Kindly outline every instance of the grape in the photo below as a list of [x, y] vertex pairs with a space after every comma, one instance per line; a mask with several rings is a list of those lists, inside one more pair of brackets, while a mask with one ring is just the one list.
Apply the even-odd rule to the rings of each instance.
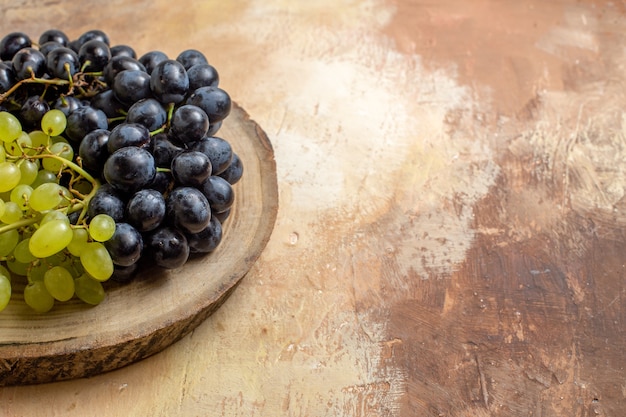
[[13, 254], [18, 262], [23, 263], [29, 263], [37, 259], [32, 254], [29, 249], [28, 245], [30, 240], [31, 239], [27, 238], [22, 240], [16, 245], [14, 249]]
[[109, 253], [114, 264], [121, 266], [129, 266], [137, 262], [141, 256], [143, 251], [143, 239], [141, 234], [134, 227], [127, 223], [117, 223], [117, 226], [112, 237], [104, 243], [104, 245]]
[[162, 268], [173, 269], [182, 267], [186, 262], [189, 256], [190, 250], [185, 235], [176, 228], [168, 227], [162, 227], [149, 234], [146, 245], [150, 255], [156, 264]]
[[173, 115], [170, 127], [170, 131], [171, 135], [181, 142], [186, 143], [197, 142], [205, 136], [209, 127], [209, 118], [205, 112], [199, 107], [192, 105], [183, 105], [176, 109]]
[[76, 98], [71, 96], [62, 96], [56, 100], [52, 107], [62, 111], [66, 117], [72, 112], [78, 108], [83, 106], [82, 102]]
[[109, 184], [105, 184], [99, 188], [88, 204], [88, 216], [92, 218], [99, 214], [106, 214], [113, 218], [117, 222], [123, 221], [125, 204], [120, 194]]
[[149, 148], [151, 144], [151, 139], [149, 129], [140, 123], [122, 123], [111, 130], [107, 144], [107, 149], [109, 153], [112, 153], [119, 149], [129, 146], [134, 146], [144, 148]]
[[52, 49], [46, 56], [46, 67], [48, 72], [55, 77], [67, 80], [78, 72], [80, 68], [80, 63], [79, 58], [76, 52], [69, 48], [63, 47]]
[[27, 285], [24, 291], [24, 300], [28, 306], [29, 306], [38, 313], [44, 313], [52, 309], [54, 305], [54, 299], [47, 290], [43, 281], [36, 281]]
[[150, 87], [150, 76], [147, 72], [139, 70], [125, 70], [118, 73], [115, 77], [112, 84], [112, 90], [116, 98], [122, 103], [127, 105], [131, 105], [142, 99], [150, 98], [152, 94]]
[[204, 153], [208, 157], [211, 162], [212, 170], [211, 175], [218, 175], [222, 172], [227, 169], [231, 162], [233, 157], [233, 153], [231, 145], [224, 139], [217, 137], [208, 137], [194, 143], [190, 147], [190, 149]]
[[126, 45], [116, 45], [110, 48], [111, 54], [113, 56], [127, 56], [132, 58], [135, 59], [137, 58], [135, 50], [130, 46]]
[[16, 53], [21, 49], [29, 47], [32, 45], [32, 41], [25, 33], [19, 32], [13, 32], [3, 37], [0, 43], [0, 60], [11, 60]]
[[45, 114], [42, 118], [41, 123], [42, 130], [51, 136], [57, 136], [61, 134], [64, 130], [67, 124], [67, 120], [64, 114], [61, 110], [56, 109], [52, 109]]
[[105, 164], [103, 174], [108, 183], [118, 190], [125, 192], [134, 192], [146, 186], [152, 182], [156, 174], [156, 168], [153, 157], [146, 149], [130, 146], [119, 149], [109, 156]]
[[5, 62], [0, 62], [0, 94], [7, 92], [10, 88], [14, 86], [17, 81], [12, 66]]
[[50, 182], [39, 185], [33, 189], [29, 199], [29, 205], [31, 209], [38, 212], [42, 212], [53, 209], [59, 206], [63, 200], [62, 187], [55, 182]]
[[10, 200], [18, 205], [22, 211], [26, 211], [29, 206], [29, 199], [32, 193], [33, 189], [28, 185], [23, 184], [19, 184], [10, 192]]
[[101, 172], [108, 157], [109, 153], [107, 148], [110, 135], [110, 131], [103, 129], [97, 129], [90, 132], [81, 140], [79, 147], [79, 154], [84, 168], [93, 172]]
[[[119, 102], [115, 96], [112, 90], [106, 90], [100, 93], [99, 93], [91, 99], [90, 104], [91, 107], [98, 109], [104, 112], [108, 118], [115, 118], [119, 117], [124, 114], [126, 106]], [[109, 125], [112, 125], [116, 122], [110, 121]]]
[[84, 106], [76, 109], [70, 113], [67, 119], [67, 124], [65, 133], [70, 140], [79, 143], [86, 134], [97, 129], [108, 129], [108, 123], [106, 114], [102, 111], [89, 106]]
[[167, 112], [157, 100], [153, 98], [148, 98], [137, 101], [128, 110], [126, 121], [130, 123], [139, 123], [147, 127], [149, 131], [153, 131], [162, 127], [167, 122]]
[[218, 87], [207, 86], [196, 89], [186, 101], [186, 104], [189, 104], [197, 106], [203, 109], [208, 116], [211, 123], [215, 123], [224, 119], [229, 115], [231, 108], [231, 99], [227, 92]]
[[96, 305], [102, 302], [105, 297], [105, 292], [101, 282], [97, 281], [86, 274], [84, 274], [75, 279], [75, 293], [77, 297], [87, 304]]
[[4, 192], [9, 191], [19, 184], [21, 177], [21, 172], [18, 166], [11, 162], [2, 162], [0, 165], [0, 178], [2, 178], [2, 181], [0, 181], [0, 192]]
[[85, 270], [90, 276], [99, 281], [105, 281], [110, 278], [113, 272], [113, 263], [110, 254], [102, 243], [98, 242], [88, 242], [80, 255], [80, 261]]
[[55, 299], [59, 301], [68, 301], [74, 295], [75, 287], [74, 280], [70, 272], [66, 269], [60, 266], [55, 266], [47, 271], [44, 275], [44, 285], [49, 294]]
[[[50, 153], [64, 159], [68, 161], [72, 161], [74, 154], [73, 148], [71, 145], [61, 142], [57, 142], [50, 146]], [[52, 172], [58, 172], [65, 166], [64, 162], [56, 158], [44, 158], [42, 164], [44, 169], [48, 170]]]
[[57, 220], [58, 221], [62, 221], [68, 224], [69, 225], [70, 223], [68, 218], [63, 212], [55, 210], [49, 210], [43, 217], [40, 221], [40, 226], [42, 226], [47, 223], [53, 221]]
[[110, 216], [105, 214], [98, 214], [91, 219], [88, 230], [90, 237], [94, 240], [98, 242], [103, 242], [108, 240], [114, 235], [116, 228], [116, 223], [114, 219]]
[[161, 62], [167, 60], [168, 56], [164, 52], [158, 51], [151, 51], [146, 53], [139, 58], [139, 62], [144, 66], [147, 73], [151, 74], [154, 67]]
[[119, 55], [111, 58], [106, 66], [103, 71], [103, 75], [107, 84], [111, 85], [116, 75], [120, 72], [126, 70], [139, 70], [146, 71], [145, 67], [137, 60], [133, 58], [123, 55]]
[[168, 137], [165, 133], [154, 135], [153, 140], [153, 156], [155, 160], [155, 164], [159, 167], [165, 167], [170, 168], [173, 158], [178, 154], [184, 151], [184, 149], [174, 144]]
[[46, 66], [47, 64], [47, 57], [51, 51], [55, 50], [56, 49], [65, 48], [63, 47], [65, 46], [60, 43], [52, 41], [49, 41], [45, 43], [39, 45], [39, 50], [46, 58]]
[[185, 151], [175, 156], [171, 163], [171, 172], [175, 180], [181, 185], [185, 185], [199, 187], [208, 179], [211, 174], [212, 168], [210, 160], [204, 153], [196, 151]]
[[67, 35], [63, 31], [56, 29], [50, 29], [43, 32], [40, 36], [38, 42], [41, 45], [47, 42], [56, 42], [64, 46], [69, 43], [69, 39]]
[[4, 215], [5, 211], [5, 204], [4, 200], [0, 200], [0, 218]]
[[37, 49], [30, 47], [26, 47], [16, 52], [11, 61], [17, 79], [21, 80], [31, 78], [33, 75], [38, 78], [42, 77], [46, 69], [46, 57]]
[[0, 217], [0, 221], [6, 224], [10, 224], [14, 223], [18, 221], [22, 218], [23, 213], [19, 206], [16, 203], [8, 201], [10, 202], [5, 202], [5, 208], [4, 213]]
[[8, 276], [0, 272], [0, 311], [4, 310], [8, 304], [11, 298], [11, 283]]
[[241, 160], [237, 154], [233, 153], [232, 160], [227, 169], [217, 175], [223, 178], [227, 181], [232, 185], [233, 185], [239, 181], [243, 175], [243, 164]]
[[143, 189], [135, 193], [129, 200], [126, 207], [126, 215], [129, 221], [135, 228], [141, 232], [149, 231], [158, 227], [162, 222], [165, 217], [166, 207], [165, 200], [161, 192], [151, 189]]
[[18, 138], [14, 141], [9, 144], [4, 143], [4, 148], [7, 155], [14, 156], [20, 156], [24, 154], [28, 155], [32, 153], [28, 148], [32, 147], [32, 142], [29, 135], [24, 132], [22, 132]]
[[41, 227], [34, 232], [30, 239], [29, 248], [32, 254], [38, 258], [43, 258], [51, 256], [61, 251], [70, 243], [73, 237], [72, 229], [68, 223], [61, 220], [53, 220], [41, 226]]
[[182, 64], [186, 71], [193, 66], [199, 64], [208, 64], [207, 60], [203, 53], [197, 50], [193, 49], [183, 50], [177, 57], [176, 60]]
[[68, 251], [74, 256], [79, 257], [86, 246], [89, 238], [89, 234], [87, 230], [83, 228], [73, 228], [73, 236], [70, 242], [67, 247]]
[[92, 29], [82, 34], [77, 40], [79, 45], [82, 45], [89, 41], [93, 40], [97, 40], [102, 42], [108, 46], [110, 42], [108, 35], [104, 32], [100, 30], [96, 29]]
[[7, 256], [12, 253], [19, 241], [19, 234], [16, 229], [11, 229], [0, 234], [0, 257]]
[[20, 179], [19, 184], [31, 185], [36, 179], [39, 171], [38, 164], [30, 160], [25, 159], [19, 164], [20, 174]]
[[20, 116], [23, 125], [27, 128], [31, 129], [35, 127], [40, 125], [42, 118], [49, 110], [49, 106], [47, 102], [43, 100], [38, 96], [30, 96], [24, 103], [21, 108], [20, 112]]
[[111, 53], [108, 44], [99, 39], [95, 38], [82, 43], [78, 53], [79, 60], [82, 66], [84, 71], [93, 72], [102, 71], [111, 58]]
[[185, 69], [181, 63], [174, 60], [168, 59], [158, 63], [151, 73], [150, 87], [155, 97], [162, 103], [179, 103], [183, 101], [187, 94], [189, 86], [189, 79]]
[[221, 241], [223, 232], [221, 222], [213, 215], [208, 226], [199, 232], [197, 233], [186, 235], [191, 253], [209, 253], [216, 249]]
[[193, 91], [201, 87], [211, 86], [212, 87], [217, 87], [219, 84], [219, 75], [216, 69], [212, 66], [208, 64], [203, 64], [199, 63], [201, 64], [196, 64], [187, 69], [189, 80], [189, 89]]
[[4, 143], [9, 143], [15, 140], [21, 135], [22, 129], [20, 121], [13, 114], [6, 112], [0, 112], [0, 138]]
[[173, 190], [166, 199], [166, 214], [170, 221], [177, 227], [186, 232], [193, 233], [198, 233], [209, 224], [211, 213], [208, 201], [204, 195], [198, 189], [191, 187], [180, 187]]

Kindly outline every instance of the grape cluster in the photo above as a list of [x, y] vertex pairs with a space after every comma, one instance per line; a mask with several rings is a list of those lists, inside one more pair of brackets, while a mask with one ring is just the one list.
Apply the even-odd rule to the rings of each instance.
[[242, 162], [229, 143], [216, 135], [231, 109], [231, 98], [219, 85], [219, 75], [202, 52], [194, 49], [183, 50], [174, 60], [161, 51], [151, 51], [140, 56], [128, 45], [111, 46], [107, 33], [93, 29], [72, 40], [62, 31], [54, 29], [43, 32], [36, 43], [22, 32], [9, 33], [0, 41], [0, 310], [6, 307], [11, 297], [11, 280], [25, 277], [24, 301], [37, 312], [47, 312], [58, 302], [77, 298], [89, 304], [97, 304], [105, 298], [104, 281], [130, 282], [144, 263], [170, 269], [182, 267], [192, 255], [211, 253], [222, 240], [222, 225], [229, 216], [234, 199], [233, 186], [243, 175]]

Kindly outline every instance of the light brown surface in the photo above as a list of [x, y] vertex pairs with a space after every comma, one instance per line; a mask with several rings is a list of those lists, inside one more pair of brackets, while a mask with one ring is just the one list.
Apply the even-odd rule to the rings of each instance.
[[626, 414], [624, 272], [625, 103], [626, 11], [620, 1], [496, 1], [321, 0], [313, 2], [263, 1], [112, 1], [104, 8], [95, 2], [12, 2], [0, 1], [4, 33], [17, 29], [36, 34], [53, 25], [75, 36], [94, 26], [108, 31], [114, 43], [130, 43], [140, 52], [159, 48], [172, 55], [190, 46], [205, 51], [222, 75], [222, 84], [266, 131], [275, 148], [281, 204], [274, 233], [263, 255], [226, 304], [189, 336], [167, 350], [136, 365], [90, 379], [34, 387], [2, 388], [0, 402], [4, 415], [215, 416], [621, 416]]

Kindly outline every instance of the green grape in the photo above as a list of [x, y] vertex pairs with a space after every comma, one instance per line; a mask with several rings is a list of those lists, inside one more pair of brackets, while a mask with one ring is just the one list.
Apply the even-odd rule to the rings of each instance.
[[29, 249], [28, 244], [29, 246], [29, 237], [20, 241], [15, 247], [13, 253], [15, 260], [21, 263], [29, 263], [37, 259], [32, 255]]
[[54, 299], [47, 290], [43, 281], [35, 281], [27, 285], [24, 290], [24, 300], [28, 306], [29, 306], [38, 313], [45, 313], [52, 309], [54, 305]]
[[43, 169], [38, 171], [37, 176], [32, 184], [30, 184], [33, 189], [37, 188], [38, 186], [43, 184], [46, 183], [56, 183], [57, 181], [57, 175], [54, 173], [48, 170]]
[[0, 217], [0, 221], [6, 224], [10, 224], [14, 223], [18, 221], [23, 217], [23, 213], [20, 207], [16, 203], [9, 201], [5, 201], [5, 208], [4, 212]]
[[8, 277], [4, 274], [0, 274], [0, 311], [4, 310], [8, 304], [10, 300], [11, 296], [11, 283]]
[[1, 265], [0, 266], [0, 274], [5, 276], [10, 279], [9, 280], [11, 279], [11, 275], [8, 269], [5, 267]]
[[33, 131], [29, 133], [33, 147], [45, 147], [49, 145], [50, 143], [50, 138], [45, 132], [37, 130], [39, 131]]
[[11, 191], [10, 200], [18, 205], [22, 211], [28, 210], [30, 196], [33, 190], [29, 185], [19, 184]]
[[7, 142], [9, 143], [13, 141], [18, 138], [22, 131], [22, 128], [20, 122], [17, 117], [10, 113], [3, 110], [0, 114], [0, 140], [6, 143]]
[[[67, 143], [62, 142], [58, 142], [51, 145], [49, 149], [51, 154], [56, 155], [68, 161], [72, 161], [74, 154], [72, 146]], [[44, 158], [42, 164], [44, 168], [53, 172], [58, 172], [64, 167], [64, 163], [55, 158]]]
[[47, 212], [40, 221], [40, 226], [42, 226], [47, 223], [54, 220], [58, 220], [66, 222], [69, 226], [70, 223], [69, 218], [63, 212], [55, 210], [54, 210]]
[[19, 183], [21, 184], [30, 185], [34, 182], [37, 177], [39, 170], [37, 163], [29, 160], [23, 160], [19, 165], [21, 176]]
[[25, 132], [21, 132], [20, 136], [16, 140], [9, 143], [5, 143], [4, 147], [8, 155], [17, 156], [21, 156], [24, 154], [33, 155], [37, 152], [32, 148], [32, 142], [30, 136]]
[[29, 282], [39, 281], [43, 281], [46, 270], [47, 271], [51, 268], [47, 263], [43, 262], [37, 262], [35, 263], [31, 263], [31, 265], [27, 272], [27, 275]]
[[86, 246], [88, 242], [89, 235], [87, 230], [83, 228], [78, 227], [73, 229], [73, 236], [72, 241], [68, 244], [67, 248], [70, 253], [75, 256], [79, 257]]
[[4, 200], [0, 200], [0, 217], [1, 219], [5, 212], [5, 204]]
[[6, 263], [8, 268], [8, 269], [16, 275], [22, 276], [26, 276], [28, 272], [30, 265], [29, 263], [23, 263], [18, 261], [14, 258], [9, 258]]
[[50, 138], [50, 142], [51, 144], [62, 143], [69, 144], [69, 141], [65, 138], [62, 136], [53, 136], [51, 137]]
[[11, 229], [0, 234], [0, 257], [5, 257], [12, 253], [18, 243], [20, 238], [19, 233], [16, 229]]
[[55, 182], [50, 183], [44, 183], [34, 188], [30, 196], [29, 201], [30, 208], [35, 211], [42, 212], [56, 208], [62, 203], [64, 199], [62, 194], [64, 188]]
[[42, 118], [41, 123], [42, 130], [51, 136], [57, 136], [61, 134], [65, 129], [67, 122], [66, 118], [63, 112], [57, 109], [52, 109], [45, 114]]
[[101, 283], [86, 274], [84, 274], [75, 279], [75, 292], [78, 298], [87, 304], [96, 305], [103, 301], [105, 297], [105, 292]]
[[[2, 179], [0, 182], [0, 192], [4, 192], [12, 190], [15, 186], [19, 184], [21, 177], [21, 173], [19, 168], [15, 163], [5, 161], [0, 163], [0, 178]], [[0, 115], [4, 114], [4, 112], [0, 112]]]
[[112, 260], [109, 253], [103, 244], [98, 242], [89, 242], [81, 253], [80, 258], [81, 263], [85, 270], [90, 276], [99, 281], [105, 281], [110, 278], [113, 273], [114, 268]]
[[38, 258], [45, 258], [53, 255], [61, 251], [71, 242], [73, 235], [72, 230], [68, 222], [56, 219], [48, 222], [39, 227], [32, 235], [29, 242], [29, 248], [32, 254]]
[[73, 297], [75, 288], [74, 280], [70, 272], [66, 269], [57, 265], [47, 271], [44, 276], [44, 283], [47, 290], [52, 297], [59, 301], [67, 301]]
[[89, 226], [89, 234], [93, 240], [99, 242], [103, 242], [109, 240], [114, 234], [116, 229], [116, 225], [114, 219], [108, 215], [104, 214], [98, 214], [90, 221]]
[[4, 147], [5, 146], [0, 146], [0, 162], [5, 162], [6, 160], [6, 151]]

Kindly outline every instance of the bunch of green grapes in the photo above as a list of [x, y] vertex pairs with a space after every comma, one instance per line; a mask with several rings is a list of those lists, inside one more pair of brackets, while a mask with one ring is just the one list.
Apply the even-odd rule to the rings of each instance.
[[88, 220], [86, 215], [89, 201], [99, 188], [99, 182], [83, 169], [75, 157], [73, 148], [63, 136], [67, 121], [63, 112], [55, 109], [47, 111], [41, 120], [41, 130], [25, 132], [18, 118], [5, 110], [0, 113], [0, 310], [4, 309], [11, 298], [11, 279], [25, 279], [24, 300], [36, 312], [47, 312], [58, 302], [67, 301], [75, 297], [91, 305], [100, 303], [105, 295], [102, 283], [112, 276], [114, 268], [112, 259], [103, 243], [113, 236], [116, 226], [115, 221], [107, 214], [100, 214]]

